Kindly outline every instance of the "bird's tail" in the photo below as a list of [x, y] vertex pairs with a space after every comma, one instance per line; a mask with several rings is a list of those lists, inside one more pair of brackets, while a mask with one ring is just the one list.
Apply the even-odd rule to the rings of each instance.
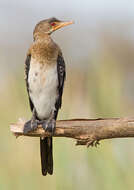
[[43, 139], [40, 139], [40, 147], [41, 161], [42, 175], [45, 176], [46, 176], [48, 172], [51, 176], [53, 173], [53, 159], [52, 144], [52, 137], [47, 137]]

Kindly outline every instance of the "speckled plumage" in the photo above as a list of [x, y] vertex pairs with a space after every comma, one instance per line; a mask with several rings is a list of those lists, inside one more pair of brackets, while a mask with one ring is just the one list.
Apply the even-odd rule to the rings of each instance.
[[42, 36], [32, 44], [28, 52], [28, 54], [31, 54], [33, 58], [35, 58], [38, 62], [43, 64], [47, 64], [46, 60], [51, 61], [47, 63], [50, 65], [53, 64], [53, 60], [56, 61], [58, 54], [60, 51], [59, 47], [54, 42], [50, 37], [49, 35], [44, 35]]

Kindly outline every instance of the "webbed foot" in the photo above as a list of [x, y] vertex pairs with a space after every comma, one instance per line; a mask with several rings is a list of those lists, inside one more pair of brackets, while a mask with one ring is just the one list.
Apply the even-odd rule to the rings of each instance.
[[36, 130], [38, 126], [38, 121], [36, 120], [29, 120], [29, 121], [25, 123], [23, 133], [24, 131], [24, 135], [25, 134], [32, 131]]
[[53, 119], [47, 119], [49, 120], [45, 120], [42, 122], [42, 126], [44, 130], [49, 132], [53, 134], [55, 129], [56, 123], [57, 122]]

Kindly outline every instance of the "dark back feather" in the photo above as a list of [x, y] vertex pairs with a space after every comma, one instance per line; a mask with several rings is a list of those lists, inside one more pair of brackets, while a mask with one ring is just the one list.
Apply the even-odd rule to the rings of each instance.
[[25, 77], [27, 90], [29, 99], [29, 102], [30, 106], [32, 112], [34, 107], [34, 106], [30, 97], [29, 92], [29, 88], [28, 79], [29, 71], [30, 67], [31, 55], [27, 55], [27, 57], [25, 63]]
[[59, 54], [57, 60], [57, 65], [58, 81], [58, 91], [59, 95], [55, 105], [56, 110], [55, 113], [55, 120], [57, 117], [58, 111], [61, 107], [62, 103], [62, 97], [64, 85], [64, 82], [66, 77], [65, 64], [62, 54]]

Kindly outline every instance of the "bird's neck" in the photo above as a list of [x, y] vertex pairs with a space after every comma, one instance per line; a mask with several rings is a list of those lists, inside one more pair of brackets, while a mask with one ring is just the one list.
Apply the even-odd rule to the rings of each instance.
[[52, 40], [50, 35], [46, 33], [36, 33], [34, 36], [34, 41], [51, 41]]

